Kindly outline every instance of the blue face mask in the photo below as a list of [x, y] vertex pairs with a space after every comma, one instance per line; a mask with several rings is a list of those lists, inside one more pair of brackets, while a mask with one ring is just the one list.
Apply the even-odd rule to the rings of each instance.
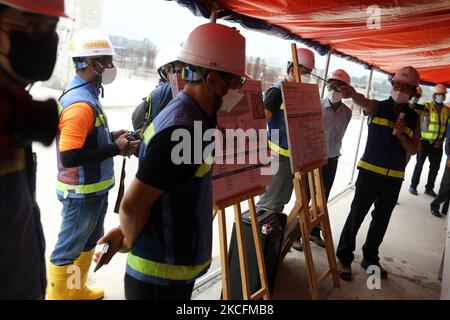
[[438, 104], [442, 104], [445, 100], [445, 96], [443, 95], [436, 95], [435, 98], [435, 102]]

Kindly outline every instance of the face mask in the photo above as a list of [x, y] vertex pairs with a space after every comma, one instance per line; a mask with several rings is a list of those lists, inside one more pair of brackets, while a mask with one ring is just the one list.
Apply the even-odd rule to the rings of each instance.
[[103, 84], [107, 85], [112, 83], [115, 79], [117, 75], [117, 68], [115, 67], [111, 68], [105, 68], [101, 75], [102, 84]]
[[442, 104], [445, 100], [445, 96], [441, 95], [436, 95], [435, 98], [435, 102], [438, 104]]
[[331, 103], [336, 103], [342, 100], [342, 96], [341, 93], [334, 90], [330, 90], [332, 91], [328, 91], [328, 99], [329, 99]]
[[222, 104], [220, 108], [221, 111], [230, 112], [231, 112], [234, 107], [241, 101], [244, 96], [238, 89], [229, 89], [227, 93], [222, 98]]
[[414, 97], [410, 99], [409, 103], [415, 105], [413, 104], [417, 104], [419, 100], [418, 98]]
[[7, 55], [3, 54], [7, 57], [12, 68], [16, 74], [26, 79], [33, 81], [41, 81], [48, 80], [52, 74], [56, 60], [58, 39], [54, 32], [38, 33], [34, 34], [31, 38], [26, 32], [10, 31], [8, 34], [10, 45], [10, 49]]
[[310, 83], [311, 79], [311, 78], [310, 74], [305, 74], [301, 75], [301, 82], [304, 83]]
[[408, 102], [409, 98], [409, 95], [404, 93], [400, 91], [392, 90], [391, 92], [391, 96], [392, 98], [395, 102], [400, 104]]

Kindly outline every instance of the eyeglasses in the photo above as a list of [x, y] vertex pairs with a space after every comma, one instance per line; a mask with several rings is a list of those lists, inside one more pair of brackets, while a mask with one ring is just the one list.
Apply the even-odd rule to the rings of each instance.
[[393, 81], [391, 82], [394, 89], [407, 91], [414, 91], [416, 90], [416, 86], [411, 85], [397, 81]]
[[26, 32], [30, 37], [35, 39], [39, 38], [42, 33], [53, 32], [56, 30], [57, 23], [58, 19], [55, 19], [46, 23], [31, 22], [27, 22], [29, 23], [9, 19], [5, 18], [2, 18], [0, 22], [8, 24], [10, 25], [19, 27], [22, 31]]

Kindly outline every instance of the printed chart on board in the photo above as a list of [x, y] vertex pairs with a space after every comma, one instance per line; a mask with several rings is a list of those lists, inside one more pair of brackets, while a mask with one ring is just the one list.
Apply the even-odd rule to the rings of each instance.
[[[248, 191], [258, 187], [264, 187], [271, 183], [272, 175], [261, 175], [261, 168], [270, 173], [269, 163], [270, 157], [267, 147], [267, 134], [265, 114], [263, 105], [261, 81], [247, 80], [240, 92], [242, 96], [234, 108], [230, 111], [219, 111], [217, 117], [218, 127], [222, 136], [216, 136], [216, 142], [215, 163], [213, 167], [213, 203], [241, 195]], [[236, 133], [236, 139], [227, 133], [227, 129]]]
[[288, 140], [291, 157], [291, 167], [293, 172], [300, 172], [317, 164], [327, 160], [327, 152], [323, 120], [319, 93], [317, 84], [292, 83], [282, 82], [282, 93], [285, 106], [285, 118], [288, 135]]

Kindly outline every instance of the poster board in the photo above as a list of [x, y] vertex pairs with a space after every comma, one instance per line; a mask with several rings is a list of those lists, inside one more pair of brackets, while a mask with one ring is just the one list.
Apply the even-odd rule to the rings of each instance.
[[281, 86], [283, 99], [285, 107], [285, 120], [288, 137], [291, 165], [292, 172], [301, 172], [327, 160], [327, 150], [320, 98], [317, 84], [313, 84], [289, 82], [282, 82]]
[[[267, 146], [267, 133], [265, 113], [263, 103], [261, 82], [248, 79], [240, 90], [240, 92], [243, 96], [231, 111], [219, 111], [217, 114], [217, 127], [223, 136], [216, 135], [216, 145], [213, 169], [213, 204], [235, 197], [237, 197], [250, 190], [260, 187], [265, 187], [272, 182], [272, 175], [261, 175], [261, 169], [266, 167], [266, 171], [270, 170], [267, 161], [260, 162], [260, 155], [264, 154], [266, 159], [270, 159], [270, 152]], [[226, 137], [226, 129], [241, 129], [245, 132], [250, 129], [255, 131], [258, 134], [256, 143], [249, 143], [252, 139], [246, 138], [245, 143], [245, 149], [232, 148], [228, 148]], [[169, 79], [171, 84], [172, 93], [174, 98], [183, 88], [185, 83], [180, 74], [172, 74]], [[256, 158], [258, 163], [249, 160]], [[265, 136], [262, 142], [259, 136]], [[235, 148], [239, 142], [236, 142], [234, 145]]]
[[[266, 159], [270, 159], [270, 153], [267, 147], [267, 135], [266, 122], [262, 94], [261, 82], [254, 80], [247, 80], [240, 92], [244, 95], [242, 98], [230, 112], [218, 111], [217, 117], [218, 129], [223, 133], [222, 137], [226, 137], [225, 133], [227, 129], [241, 129], [246, 132], [253, 131], [257, 133], [257, 143], [253, 139], [245, 138], [245, 149], [241, 148], [229, 148], [225, 138], [220, 144], [220, 137], [216, 137], [216, 146], [215, 163], [213, 167], [213, 203], [215, 204], [231, 198], [236, 197], [252, 189], [260, 187], [265, 187], [271, 183], [272, 179], [272, 175], [261, 175], [261, 169], [265, 168], [270, 171], [268, 161], [261, 162], [261, 155], [264, 155]], [[227, 164], [227, 159], [234, 159], [234, 164]], [[263, 135], [265, 139], [260, 139]], [[234, 144], [236, 147], [239, 142]]]

